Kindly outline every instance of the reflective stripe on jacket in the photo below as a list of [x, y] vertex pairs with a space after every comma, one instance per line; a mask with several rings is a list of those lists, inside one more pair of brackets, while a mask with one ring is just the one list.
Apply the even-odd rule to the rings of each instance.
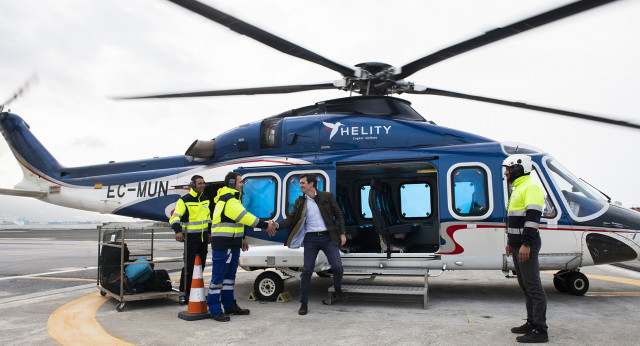
[[242, 239], [244, 236], [244, 226], [257, 227], [266, 228], [266, 223], [247, 211], [239, 200], [241, 193], [234, 189], [228, 187], [224, 187], [218, 190], [217, 195], [214, 199], [215, 205], [212, 217], [212, 249], [224, 249], [242, 247]]
[[539, 238], [539, 234], [538, 230], [544, 204], [544, 193], [541, 187], [534, 182], [529, 175], [518, 177], [512, 184], [514, 188], [509, 201], [507, 213], [507, 222], [508, 244], [515, 245], [526, 244], [531, 245]]
[[206, 195], [202, 194], [198, 195], [192, 188], [189, 193], [178, 200], [174, 211], [169, 221], [171, 225], [179, 222], [182, 226], [183, 233], [194, 234], [199, 233], [203, 242], [207, 242], [211, 226], [211, 217], [210, 200]]

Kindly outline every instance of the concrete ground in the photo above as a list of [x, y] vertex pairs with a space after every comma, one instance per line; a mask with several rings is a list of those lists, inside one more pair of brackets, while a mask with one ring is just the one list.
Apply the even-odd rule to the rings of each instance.
[[[422, 299], [417, 297], [350, 295], [347, 301], [328, 306], [321, 303], [333, 281], [329, 278], [313, 277], [308, 316], [297, 316], [298, 282], [294, 280], [287, 283], [284, 289], [292, 293], [294, 300], [285, 303], [248, 301], [247, 297], [253, 289], [253, 281], [260, 272], [244, 272], [237, 275], [236, 298], [242, 307], [251, 309], [251, 316], [233, 316], [230, 322], [222, 323], [209, 319], [189, 322], [178, 318], [178, 313], [188, 308], [171, 299], [127, 302], [123, 312], [116, 312], [117, 300], [99, 297], [95, 286], [90, 284], [39, 296], [35, 294], [17, 299], [0, 301], [0, 343], [12, 345], [57, 345], [46, 328], [52, 314], [64, 304], [92, 294], [97, 297], [97, 307], [94, 319], [112, 337], [103, 343], [126, 341], [138, 345], [189, 345], [207, 343], [225, 344], [358, 345], [396, 344], [411, 345], [438, 344], [471, 345], [485, 344], [506, 345], [515, 343], [515, 336], [509, 332], [510, 327], [522, 324], [525, 315], [524, 302], [515, 279], [505, 279], [500, 272], [480, 271], [451, 271], [430, 280], [430, 300], [427, 310], [422, 309]], [[612, 266], [589, 267], [582, 271], [592, 277], [589, 295], [578, 297], [558, 292], [553, 287], [551, 273], [543, 273], [543, 282], [548, 295], [548, 318], [550, 343], [564, 345], [604, 344], [635, 345], [640, 335], [637, 319], [640, 312], [640, 274]], [[391, 284], [398, 283], [420, 286], [422, 278], [376, 278], [375, 284]], [[344, 282], [362, 283], [364, 279], [348, 278]], [[72, 315], [68, 324], [75, 323]]]

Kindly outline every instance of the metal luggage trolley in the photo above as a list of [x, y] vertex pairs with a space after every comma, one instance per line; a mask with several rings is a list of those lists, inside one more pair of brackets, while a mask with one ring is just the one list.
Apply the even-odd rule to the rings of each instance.
[[[184, 263], [182, 243], [175, 242], [174, 233], [167, 223], [139, 222], [132, 223], [109, 223], [98, 227], [98, 265], [97, 284], [102, 296], [108, 295], [116, 299], [120, 302], [116, 307], [118, 312], [123, 311], [127, 301], [134, 301], [177, 297], [182, 293], [173, 287], [168, 291], [146, 291], [137, 293], [135, 288], [127, 287], [125, 281], [118, 278], [125, 277], [125, 269], [127, 265], [133, 264], [136, 259], [143, 257], [147, 257], [147, 262], [136, 262], [152, 264], [155, 270], [164, 269], [170, 272], [180, 271]], [[114, 288], [118, 286], [113, 282], [119, 282], [119, 289]]]

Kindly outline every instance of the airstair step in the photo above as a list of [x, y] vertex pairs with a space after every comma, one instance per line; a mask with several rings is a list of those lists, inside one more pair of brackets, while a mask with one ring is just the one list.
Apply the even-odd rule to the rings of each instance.
[[368, 267], [353, 267], [343, 266], [344, 275], [413, 275], [420, 276], [429, 274], [429, 269], [425, 268], [390, 268]]
[[[425, 286], [421, 287], [411, 286], [395, 286], [373, 285], [349, 284], [342, 285], [342, 289], [343, 293], [385, 294], [402, 295], [414, 295], [423, 296], [423, 308], [426, 309], [428, 302], [428, 286], [425, 281]], [[328, 290], [328, 295], [327, 304], [331, 305], [335, 299], [335, 289], [332, 285]]]
[[[343, 292], [348, 293], [362, 293], [395, 294], [420, 295], [427, 292], [427, 287], [403, 286], [365, 285], [350, 284], [348, 285], [342, 285]], [[334, 292], [335, 290], [332, 286], [329, 290], [330, 292]]]

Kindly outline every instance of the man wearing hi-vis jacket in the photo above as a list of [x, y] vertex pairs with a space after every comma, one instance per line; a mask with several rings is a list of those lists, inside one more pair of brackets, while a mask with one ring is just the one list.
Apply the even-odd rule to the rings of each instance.
[[210, 242], [211, 215], [210, 200], [207, 196], [203, 194], [205, 187], [205, 181], [201, 175], [195, 175], [191, 177], [189, 193], [182, 197], [177, 201], [175, 209], [169, 221], [175, 233], [175, 240], [181, 242], [186, 242], [186, 268], [182, 268], [182, 273], [180, 281], [180, 291], [184, 292], [184, 296], [180, 297], [181, 301], [188, 302], [192, 280], [193, 269], [196, 255], [200, 256], [203, 270], [204, 269], [207, 256], [208, 246]]
[[275, 227], [247, 212], [240, 200], [244, 184], [239, 173], [231, 172], [225, 176], [225, 186], [218, 190], [217, 195], [214, 199], [215, 207], [212, 218], [212, 275], [207, 298], [207, 303], [211, 317], [217, 321], [226, 322], [230, 320], [229, 315], [248, 315], [251, 311], [239, 307], [234, 298], [234, 284], [239, 260], [240, 250], [246, 251], [249, 247], [245, 239], [244, 232], [245, 225], [257, 228], [266, 229], [269, 234], [275, 234]]

